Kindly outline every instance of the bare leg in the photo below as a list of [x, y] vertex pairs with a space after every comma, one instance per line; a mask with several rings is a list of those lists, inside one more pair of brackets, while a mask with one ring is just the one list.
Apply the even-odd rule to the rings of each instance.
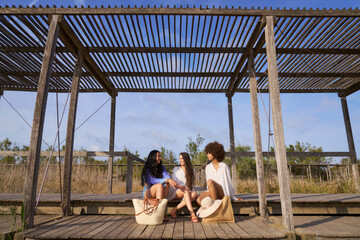
[[184, 199], [187, 207], [190, 213], [190, 215], [194, 215], [193, 207], [192, 206], [192, 202], [191, 195], [188, 188], [186, 188], [184, 194]]
[[222, 186], [216, 182], [211, 179], [210, 178], [207, 182], [208, 189], [212, 199], [214, 200], [221, 199], [224, 197], [224, 192]]
[[150, 187], [150, 188], [147, 193], [147, 196], [151, 198], [155, 198], [154, 197], [160, 200], [161, 199], [163, 199], [165, 194], [166, 194], [166, 198], [169, 191], [169, 188], [167, 184], [165, 188], [161, 183], [159, 183]]
[[[175, 206], [173, 211], [174, 211], [178, 210], [182, 208], [186, 205], [191, 213], [191, 211], [187, 202], [190, 203], [191, 209], [193, 209], [191, 203], [196, 199], [197, 195], [197, 193], [195, 192], [183, 191], [180, 189], [178, 189], [176, 193], [175, 199], [180, 199], [184, 198], [176, 207]], [[188, 197], [186, 196], [189, 195]], [[192, 211], [193, 213], [193, 210]]]
[[200, 206], [201, 204], [201, 200], [206, 197], [209, 196], [211, 197], [210, 193], [207, 191], [206, 192], [202, 192], [197, 199], [197, 202]]
[[167, 198], [167, 197], [169, 193], [170, 185], [168, 184], [166, 184], [164, 188], [163, 198]]

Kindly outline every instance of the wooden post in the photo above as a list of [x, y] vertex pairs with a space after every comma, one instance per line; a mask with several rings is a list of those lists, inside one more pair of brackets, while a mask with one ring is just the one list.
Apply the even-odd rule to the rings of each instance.
[[126, 193], [130, 193], [132, 192], [133, 170], [133, 160], [128, 154], [127, 157], [127, 168], [126, 185]]
[[257, 86], [255, 74], [254, 59], [254, 55], [252, 49], [249, 56], [248, 65], [250, 80], [250, 89], [251, 103], [253, 126], [254, 139], [255, 153], [256, 163], [257, 177], [259, 200], [259, 209], [261, 217], [266, 217], [266, 196], [264, 171], [263, 156], [262, 149], [261, 134], [260, 123], [258, 102], [257, 95]]
[[349, 151], [351, 154], [351, 158], [350, 156], [352, 171], [352, 176], [354, 183], [355, 188], [358, 193], [360, 191], [359, 180], [359, 175], [358, 166], [355, 148], [352, 131], [350, 119], [348, 109], [347, 101], [345, 96], [341, 96], [341, 102], [344, 120], [345, 124], [347, 139], [348, 141]]
[[231, 97], [227, 97], [228, 101], [228, 110], [229, 124], [230, 142], [231, 161], [231, 167], [232, 183], [236, 194], [237, 190], [237, 178], [236, 167], [235, 152], [234, 133], [233, 117], [232, 104], [232, 99]]
[[40, 157], [44, 120], [45, 116], [47, 99], [48, 93], [48, 89], [55, 52], [59, 29], [59, 21], [61, 21], [61, 15], [53, 15], [51, 20], [47, 37], [39, 80], [36, 99], [31, 135], [27, 168], [24, 186], [25, 193], [24, 194], [25, 216], [25, 229], [30, 228], [34, 225], [35, 202], [37, 186]]
[[81, 76], [82, 71], [83, 57], [79, 51], [78, 55], [78, 59], [77, 59], [74, 73], [71, 88], [71, 95], [70, 99], [68, 121], [67, 125], [66, 142], [64, 162], [64, 169], [62, 199], [61, 205], [62, 209], [62, 216], [66, 216], [70, 215], [71, 182], [73, 154], [73, 149], [75, 130], [76, 114], [78, 98], [78, 94], [79, 84]]
[[294, 224], [292, 206], [290, 191], [290, 181], [287, 166], [287, 161], [285, 144], [281, 106], [278, 73], [276, 58], [276, 53], [274, 31], [274, 27], [273, 16], [267, 16], [266, 21], [267, 23], [265, 29], [266, 52], [267, 56], [268, 70], [269, 87], [272, 109], [273, 121], [273, 125], [275, 136], [275, 154], [276, 158], [279, 182], [281, 204], [283, 223], [284, 227], [290, 231], [294, 231]]
[[[111, 101], [111, 111], [110, 128], [110, 132], [109, 149], [110, 153], [114, 151], [114, 144], [115, 130], [116, 102], [116, 96], [113, 95]], [[112, 155], [110, 155], [108, 159], [108, 170], [107, 181], [108, 193], [111, 194], [112, 194], [113, 166], [113, 162], [114, 156]]]

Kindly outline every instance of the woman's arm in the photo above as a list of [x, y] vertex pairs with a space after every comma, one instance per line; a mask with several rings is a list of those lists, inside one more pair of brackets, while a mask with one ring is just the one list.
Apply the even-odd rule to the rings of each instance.
[[235, 196], [234, 187], [233, 187], [230, 175], [230, 171], [228, 165], [224, 163], [225, 169], [224, 175], [226, 175], [222, 177], [224, 177], [224, 182], [226, 186], [224, 186], [224, 190], [225, 194], [226, 195], [230, 196], [231, 199], [236, 200], [238, 199]]

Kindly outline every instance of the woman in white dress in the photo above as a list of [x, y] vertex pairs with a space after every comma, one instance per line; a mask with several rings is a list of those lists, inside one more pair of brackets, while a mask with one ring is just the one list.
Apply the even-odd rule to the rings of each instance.
[[207, 187], [208, 191], [201, 193], [197, 200], [198, 204], [201, 205], [201, 200], [206, 197], [209, 196], [214, 200], [222, 199], [225, 196], [229, 196], [233, 200], [241, 200], [241, 198], [235, 197], [235, 192], [231, 180], [229, 168], [226, 163], [221, 162], [225, 159], [225, 151], [223, 145], [215, 141], [210, 143], [205, 147], [205, 151], [209, 160], [212, 162], [207, 165], [205, 170], [207, 183]]
[[176, 211], [180, 209], [186, 205], [190, 213], [191, 217], [191, 222], [198, 222], [198, 219], [195, 214], [192, 206], [192, 202], [197, 198], [197, 192], [193, 191], [195, 179], [195, 172], [193, 167], [191, 163], [189, 154], [185, 152], [181, 152], [179, 156], [180, 167], [174, 167], [172, 179], [177, 182], [176, 188], [171, 187], [168, 196], [168, 200], [179, 199], [183, 200], [175, 207], [170, 211], [170, 217], [177, 218]]

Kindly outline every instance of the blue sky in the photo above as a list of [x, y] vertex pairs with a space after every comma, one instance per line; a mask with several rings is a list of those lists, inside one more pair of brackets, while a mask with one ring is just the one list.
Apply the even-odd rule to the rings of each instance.
[[[225, 148], [229, 148], [229, 132], [228, 123], [227, 100], [224, 94], [199, 94], [191, 93], [187, 94], [173, 93], [119, 93], [117, 99], [116, 118], [115, 151], [122, 151], [125, 146], [132, 151], [138, 150], [142, 158], [146, 157], [149, 151], [163, 147], [173, 151], [177, 154], [184, 151], [189, 137], [195, 138], [198, 133], [205, 138], [205, 143], [216, 140], [224, 144]], [[324, 151], [348, 151], [346, 136], [340, 101], [336, 94], [282, 94], [281, 98], [286, 144], [293, 144], [296, 140], [323, 147]], [[244, 7], [317, 8], [351, 8], [358, 7], [359, 1], [236, 1], [110, 1], [104, 2], [75, 0], [77, 1], [62, 1], [63, 6], [82, 5], [86, 6], [143, 5], [187, 5], [194, 6], [205, 5]], [[108, 102], [99, 111], [75, 133], [75, 149], [84, 148], [88, 150], [107, 150], [109, 144], [110, 102]], [[2, 97], [0, 103], [0, 140], [7, 137], [19, 145], [29, 145], [31, 130]], [[250, 95], [246, 93], [236, 93], [233, 98], [233, 106], [236, 144], [249, 145], [253, 148], [253, 135], [250, 102]], [[80, 93], [79, 98], [77, 121], [77, 127], [110, 97], [104, 93]], [[4, 95], [31, 125], [32, 122], [36, 93], [5, 91]], [[355, 93], [347, 97], [356, 149], [360, 153], [360, 108], [360, 93]], [[56, 114], [55, 93], [49, 93], [45, 122], [44, 138], [49, 144], [53, 143], [56, 133]], [[259, 97], [263, 144], [263, 151], [267, 150], [268, 144], [267, 138], [268, 126], [264, 108]], [[11, 5], [33, 5], [52, 6], [53, 2], [40, 0], [28, 1], [15, 1], [3, 0], [0, 6]], [[63, 122], [60, 131], [61, 140], [65, 138], [68, 108], [66, 108]], [[59, 111], [62, 112], [68, 94], [59, 94]], [[262, 94], [267, 114], [268, 112], [268, 94]]]

